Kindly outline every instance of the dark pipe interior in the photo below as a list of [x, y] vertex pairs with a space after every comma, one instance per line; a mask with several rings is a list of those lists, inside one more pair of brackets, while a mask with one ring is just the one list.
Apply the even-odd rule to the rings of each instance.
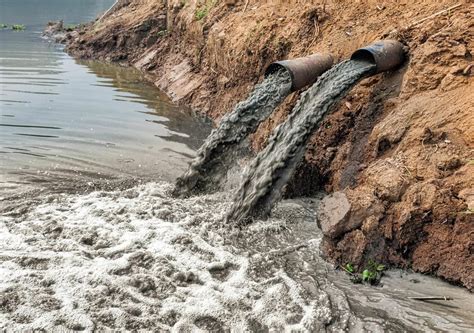
[[351, 59], [352, 60], [360, 60], [369, 62], [376, 65], [376, 61], [374, 55], [369, 51], [365, 49], [359, 49], [352, 54]]
[[276, 72], [281, 69], [286, 69], [285, 67], [277, 63], [273, 63], [269, 65], [269, 66], [266, 70], [265, 75], [267, 76]]

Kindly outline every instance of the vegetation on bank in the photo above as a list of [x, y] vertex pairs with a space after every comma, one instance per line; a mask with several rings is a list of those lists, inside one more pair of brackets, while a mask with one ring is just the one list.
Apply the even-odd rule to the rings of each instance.
[[26, 29], [26, 26], [22, 24], [15, 24], [11, 26], [12, 30], [18, 31], [22, 31]]
[[196, 20], [200, 21], [204, 19], [208, 14], [211, 9], [217, 4], [217, 0], [206, 0], [202, 5], [198, 7], [195, 13], [195, 16]]
[[347, 272], [350, 276], [350, 280], [355, 284], [366, 283], [372, 285], [378, 285], [386, 269], [386, 266], [378, 263], [372, 260], [369, 260], [367, 265], [363, 268], [362, 273], [357, 273], [355, 268], [353, 264], [351, 263], [346, 264], [342, 269]]
[[21, 31], [26, 29], [26, 26], [22, 24], [16, 24], [10, 25], [2, 23], [0, 23], [0, 29], [6, 29], [10, 27], [12, 29], [10, 30]]
[[64, 29], [69, 32], [73, 31], [79, 27], [79, 25], [75, 24], [70, 24], [66, 25]]

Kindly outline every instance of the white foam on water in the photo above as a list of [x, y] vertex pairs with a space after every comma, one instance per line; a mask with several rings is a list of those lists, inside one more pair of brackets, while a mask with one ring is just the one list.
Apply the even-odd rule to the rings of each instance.
[[[185, 199], [176, 199], [169, 196], [171, 185], [166, 183], [149, 183], [125, 191], [97, 192], [85, 195], [62, 194], [46, 196], [41, 203], [20, 217], [0, 217], [0, 328], [31, 329], [71, 329], [88, 330], [111, 328], [132, 329], [157, 329], [178, 331], [217, 330], [228, 328], [239, 331], [254, 330], [265, 327], [281, 330], [311, 330], [331, 319], [331, 310], [326, 298], [308, 300], [301, 286], [280, 269], [275, 271], [269, 279], [255, 279], [250, 272], [251, 267], [259, 264], [258, 256], [252, 257], [231, 245], [226, 239], [230, 229], [222, 221], [229, 203], [222, 193]], [[317, 249], [319, 242], [314, 242], [309, 245]]]
[[[404, 277], [398, 272], [389, 272], [381, 287], [353, 286], [346, 275], [336, 271], [320, 257], [321, 234], [314, 222], [314, 212], [318, 203], [307, 205], [300, 200], [286, 200], [273, 210], [271, 220], [258, 222], [240, 229], [224, 224], [224, 214], [231, 204], [228, 195], [223, 193], [186, 199], [176, 199], [168, 196], [173, 186], [167, 183], [151, 183], [126, 190], [104, 191], [83, 195], [59, 194], [23, 196], [8, 202], [9, 209], [3, 210], [8, 215], [0, 216], [0, 328], [20, 331], [42, 329], [49, 331], [119, 329], [124, 330], [167, 331], [269, 331], [401, 331], [409, 329], [428, 331], [463, 331], [472, 326], [471, 305], [472, 294], [443, 282], [414, 274]], [[444, 294], [453, 298], [448, 307], [411, 300], [407, 296]], [[413, 285], [412, 278], [423, 282]]]

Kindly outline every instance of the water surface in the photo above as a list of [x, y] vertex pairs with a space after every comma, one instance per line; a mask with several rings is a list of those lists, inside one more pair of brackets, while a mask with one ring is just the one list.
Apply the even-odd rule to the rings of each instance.
[[0, 186], [3, 192], [18, 192], [35, 185], [45, 186], [60, 182], [64, 184], [73, 181], [94, 181], [99, 179], [138, 178], [171, 180], [181, 173], [208, 131], [208, 126], [188, 111], [174, 105], [152, 85], [146, 82], [138, 71], [113, 65], [94, 62], [79, 62], [64, 53], [62, 46], [49, 42], [40, 36], [48, 21], [63, 19], [66, 24], [76, 24], [92, 20], [112, 4], [112, 0], [49, 1], [27, 0], [22, 1], [4, 0], [0, 2], [0, 24], [25, 24], [26, 31], [0, 30]]

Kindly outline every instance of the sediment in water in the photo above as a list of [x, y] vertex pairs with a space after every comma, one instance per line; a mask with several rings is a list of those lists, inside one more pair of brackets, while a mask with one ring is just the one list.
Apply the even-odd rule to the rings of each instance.
[[[0, 210], [0, 329], [23, 331], [94, 331], [127, 330], [189, 332], [200, 331], [234, 331], [363, 332], [430, 330], [435, 331], [468, 331], [473, 323], [472, 312], [473, 296], [466, 291], [429, 278], [411, 274], [403, 277], [401, 272], [387, 272], [390, 276], [377, 288], [361, 285], [355, 288], [344, 273], [336, 271], [320, 256], [319, 247], [323, 236], [314, 221], [314, 214], [320, 199], [283, 201], [274, 208], [271, 219], [254, 223], [245, 228], [222, 227], [222, 221], [231, 198], [222, 192], [182, 199], [168, 196], [173, 184], [161, 182], [108, 191], [100, 190], [89, 194], [51, 193], [27, 193], [12, 200], [10, 209]], [[443, 306], [412, 300], [405, 296], [428, 296], [437, 294], [452, 297], [450, 315]], [[410, 279], [418, 279], [416, 285]]]
[[338, 64], [321, 76], [317, 83], [304, 93], [286, 122], [276, 128], [266, 147], [247, 167], [241, 185], [236, 194], [235, 199], [227, 218], [229, 220], [244, 221], [254, 217], [263, 217], [269, 213], [273, 205], [281, 196], [282, 190], [289, 180], [298, 164], [303, 157], [306, 145], [311, 135], [323, 118], [338, 101], [345, 96], [354, 85], [374, 69], [375, 65], [364, 61], [349, 60]]
[[233, 111], [223, 118], [218, 128], [213, 131], [199, 150], [196, 157], [185, 174], [177, 180], [174, 194], [180, 196], [200, 193], [210, 190], [215, 187], [225, 175], [230, 166], [244, 139], [256, 130], [259, 124], [268, 117], [271, 113], [288, 95], [291, 91], [291, 78], [289, 73], [283, 69], [268, 76], [252, 91], [247, 99], [237, 104]]

